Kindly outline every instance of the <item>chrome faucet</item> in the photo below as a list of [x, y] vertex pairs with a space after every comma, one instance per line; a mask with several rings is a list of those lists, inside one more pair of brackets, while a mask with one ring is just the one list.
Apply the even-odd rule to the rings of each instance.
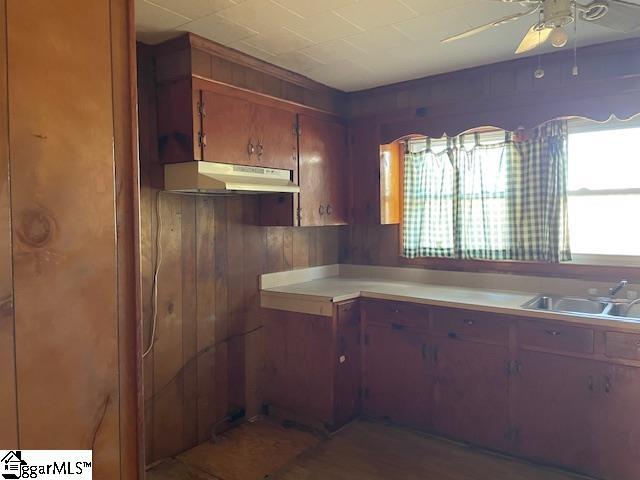
[[620, 292], [626, 285], [627, 287], [628, 281], [626, 280], [621, 280], [617, 285], [609, 289], [609, 296], [612, 300], [614, 298], [616, 294]]

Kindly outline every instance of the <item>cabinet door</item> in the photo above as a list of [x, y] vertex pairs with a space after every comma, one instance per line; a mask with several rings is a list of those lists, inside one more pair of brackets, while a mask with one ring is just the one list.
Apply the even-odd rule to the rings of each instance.
[[365, 413], [373, 417], [388, 418], [395, 422], [423, 429], [430, 429], [433, 410], [433, 360], [427, 337], [413, 330], [372, 325], [368, 325], [365, 339]]
[[203, 90], [202, 95], [203, 105], [202, 126], [203, 132], [206, 136], [206, 141], [203, 150], [203, 157], [205, 161], [246, 165], [257, 165], [257, 155], [249, 155], [248, 145], [256, 140], [252, 138], [252, 105], [248, 101]]
[[597, 442], [597, 454], [592, 455], [590, 459], [592, 463], [588, 473], [603, 478], [621, 480], [635, 480], [640, 478], [640, 415], [638, 411], [640, 404], [640, 368], [620, 365], [603, 365], [601, 371], [596, 375], [595, 384], [598, 395], [594, 415], [595, 427], [591, 434], [591, 441]]
[[521, 351], [519, 356], [521, 364], [521, 373], [516, 377], [515, 386], [516, 415], [519, 432], [517, 450], [521, 455], [540, 461], [568, 467], [584, 472], [588, 471], [593, 458], [601, 455], [603, 440], [597, 433], [597, 417], [603, 414], [597, 407], [598, 363], [586, 360], [558, 355], [525, 351]]
[[347, 160], [346, 127], [337, 120], [318, 118], [305, 115], [299, 115], [298, 120], [300, 129], [299, 144], [299, 177], [301, 190], [300, 197], [301, 219], [300, 226], [337, 225], [347, 223], [347, 181], [348, 175]]
[[357, 302], [349, 302], [338, 306], [336, 346], [336, 373], [334, 393], [335, 412], [334, 417], [336, 426], [340, 426], [359, 415], [360, 411], [361, 365], [361, 341], [360, 314]]
[[505, 449], [508, 445], [507, 436], [509, 429], [509, 379], [506, 368], [509, 360], [508, 347], [446, 338], [438, 341], [436, 345], [437, 370], [434, 390], [435, 402], [435, 420], [434, 429], [441, 434], [482, 446], [498, 449]]
[[258, 104], [253, 104], [253, 132], [252, 137], [254, 141], [255, 155], [254, 162], [260, 166], [290, 170], [295, 171], [297, 167], [297, 150], [296, 117], [295, 113], [289, 111]]

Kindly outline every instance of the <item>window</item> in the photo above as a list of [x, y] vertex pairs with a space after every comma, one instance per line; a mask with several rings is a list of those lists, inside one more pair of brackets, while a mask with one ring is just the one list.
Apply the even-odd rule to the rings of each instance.
[[578, 123], [570, 124], [568, 167], [568, 199], [569, 231], [571, 250], [579, 261], [581, 255], [597, 255], [640, 256], [640, 128], [620, 128], [620, 122], [608, 126], [613, 128], [602, 128], [595, 130]]
[[[469, 134], [457, 138], [460, 147], [455, 169], [449, 163], [447, 139], [413, 138], [408, 144], [408, 150], [413, 154], [430, 151], [430, 173], [421, 175], [419, 180], [424, 183], [421, 196], [409, 198], [405, 191], [405, 202], [420, 202], [423, 210], [417, 216], [419, 225], [403, 225], [403, 231], [413, 243], [413, 254], [408, 254], [407, 239], [404, 245], [405, 256], [431, 256], [496, 259], [529, 259], [538, 255], [520, 255], [512, 253], [522, 245], [515, 225], [523, 222], [513, 223], [513, 187], [512, 166], [505, 166], [505, 150], [499, 147], [505, 140], [505, 132], [495, 130], [476, 135]], [[640, 265], [640, 119], [629, 122], [611, 121], [604, 124], [583, 120], [568, 120], [568, 136], [566, 162], [566, 186], [567, 202], [564, 214], [569, 238], [563, 245], [569, 245], [574, 262], [631, 265]], [[464, 162], [466, 153], [475, 150], [475, 162]], [[526, 219], [533, 213], [531, 209], [519, 216]], [[558, 244], [562, 261], [562, 238]], [[525, 244], [532, 232], [525, 232]], [[473, 225], [483, 225], [478, 231]], [[541, 229], [536, 225], [534, 235]], [[563, 176], [562, 169], [555, 174]], [[519, 180], [525, 182], [528, 174]], [[553, 195], [544, 201], [553, 201]], [[417, 241], [414, 232], [419, 232]]]

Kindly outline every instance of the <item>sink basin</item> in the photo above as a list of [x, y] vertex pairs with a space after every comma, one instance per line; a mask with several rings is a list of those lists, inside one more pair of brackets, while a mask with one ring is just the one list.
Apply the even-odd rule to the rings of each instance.
[[640, 319], [640, 303], [632, 305], [629, 309], [628, 305], [623, 303], [624, 304], [613, 304], [611, 308], [607, 313], [608, 315], [618, 317], [631, 318], [636, 319]]
[[523, 308], [560, 312], [574, 313], [593, 314], [599, 315], [603, 313], [609, 304], [601, 301], [580, 298], [540, 295], [523, 305]]

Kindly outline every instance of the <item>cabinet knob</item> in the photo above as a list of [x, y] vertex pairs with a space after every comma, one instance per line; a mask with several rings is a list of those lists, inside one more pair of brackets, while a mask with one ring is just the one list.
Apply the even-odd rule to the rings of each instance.
[[332, 208], [330, 204], [329, 203], [326, 207], [326, 211], [327, 215], [331, 215], [332, 211]]
[[261, 143], [257, 143], [259, 144], [256, 147], [258, 156], [262, 156], [264, 152], [264, 147]]
[[471, 326], [475, 324], [474, 320], [469, 319], [465, 319], [464, 322], [466, 325]]
[[247, 146], [247, 152], [249, 155], [253, 155], [255, 152], [255, 147], [251, 141], [250, 141]]
[[549, 335], [553, 336], [557, 336], [561, 335], [562, 332], [557, 330], [546, 330], [546, 333]]
[[319, 207], [319, 213], [321, 216], [325, 214], [325, 209], [324, 205], [321, 204]]

